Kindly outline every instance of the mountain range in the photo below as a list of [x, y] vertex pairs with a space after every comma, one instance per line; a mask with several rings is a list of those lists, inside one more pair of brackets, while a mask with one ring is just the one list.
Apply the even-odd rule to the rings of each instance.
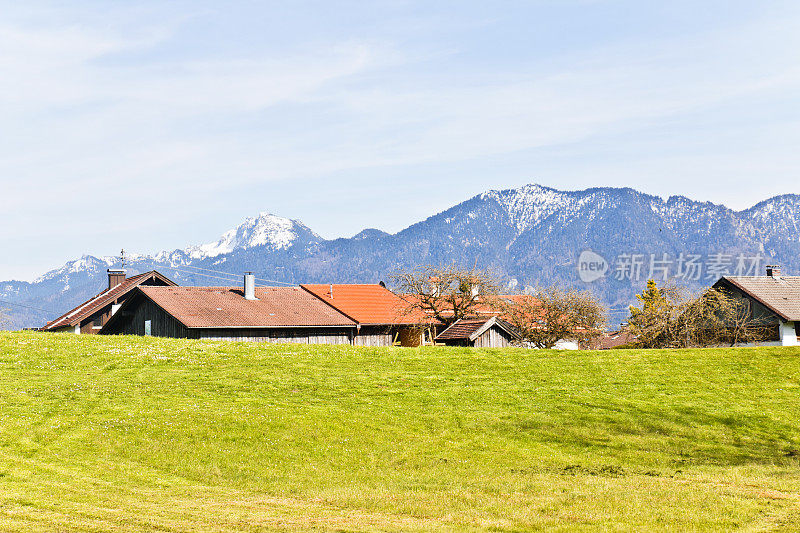
[[[394, 234], [367, 228], [351, 238], [324, 239], [301, 222], [266, 213], [251, 217], [210, 243], [150, 255], [131, 255], [125, 258], [129, 274], [155, 269], [182, 285], [238, 285], [242, 272], [253, 271], [263, 284], [318, 282], [391, 282], [392, 273], [422, 265], [455, 264], [466, 267], [490, 268], [503, 278], [509, 292], [540, 284], [557, 283], [589, 289], [610, 307], [612, 321], [624, 318], [625, 310], [650, 275], [675, 277], [694, 289], [711, 284], [723, 273], [758, 274], [766, 263], [781, 263], [784, 272], [800, 272], [800, 195], [788, 194], [771, 198], [739, 212], [722, 205], [676, 196], [664, 199], [627, 188], [595, 188], [579, 191], [563, 191], [534, 184], [515, 189], [486, 191]], [[14, 281], [0, 282], [0, 308], [12, 328], [39, 326], [102, 290], [107, 285], [106, 268], [119, 265], [119, 258], [85, 255], [30, 282]], [[593, 269], [595, 275], [583, 276], [585, 267]]]

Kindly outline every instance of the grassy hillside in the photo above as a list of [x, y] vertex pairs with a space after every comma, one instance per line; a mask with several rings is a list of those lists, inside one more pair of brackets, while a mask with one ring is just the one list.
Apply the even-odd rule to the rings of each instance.
[[516, 350], [418, 349], [282, 346], [0, 332], [0, 530], [260, 531], [265, 530], [423, 531], [622, 530], [795, 530], [800, 522], [800, 349], [760, 349], [563, 353]]

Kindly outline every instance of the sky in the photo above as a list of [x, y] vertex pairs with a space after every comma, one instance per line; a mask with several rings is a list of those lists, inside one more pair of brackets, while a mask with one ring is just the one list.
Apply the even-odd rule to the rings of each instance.
[[350, 236], [369, 226], [393, 233], [484, 191], [536, 183], [568, 191], [596, 186], [630, 187], [659, 196], [681, 195], [743, 209], [774, 195], [800, 192], [800, 1], [679, 0], [664, 2], [579, 0], [477, 1], [269, 1], [0, 2], [0, 279], [30, 280], [80, 255], [117, 255], [120, 249], [146, 254], [211, 241], [246, 218], [264, 211], [301, 221], [325, 238]]

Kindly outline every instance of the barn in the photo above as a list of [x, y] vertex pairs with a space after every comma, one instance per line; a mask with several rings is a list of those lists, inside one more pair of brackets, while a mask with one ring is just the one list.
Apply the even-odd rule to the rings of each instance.
[[254, 287], [252, 297], [246, 297], [242, 288], [222, 287], [139, 287], [134, 294], [112, 318], [100, 333], [106, 335], [123, 334], [194, 339], [267, 342], [286, 342], [316, 344], [351, 344], [358, 333], [355, 322], [298, 287]]
[[107, 335], [126, 334], [198, 339], [321, 344], [347, 344], [365, 346], [388, 346], [401, 343], [401, 338], [415, 340], [407, 331], [418, 331], [413, 319], [404, 315], [404, 302], [385, 287], [378, 285], [304, 285], [297, 287], [255, 287], [253, 275], [248, 274], [242, 287], [140, 287], [100, 332]]

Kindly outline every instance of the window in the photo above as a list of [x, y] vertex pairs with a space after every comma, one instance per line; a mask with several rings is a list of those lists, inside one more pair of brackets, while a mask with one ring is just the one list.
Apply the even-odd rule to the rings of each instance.
[[93, 328], [101, 328], [103, 325], [103, 315], [98, 315], [93, 319], [92, 324]]
[[146, 320], [145, 322], [144, 320], [144, 335], [147, 336], [151, 336], [152, 334], [151, 326], [151, 322], [150, 320]]

